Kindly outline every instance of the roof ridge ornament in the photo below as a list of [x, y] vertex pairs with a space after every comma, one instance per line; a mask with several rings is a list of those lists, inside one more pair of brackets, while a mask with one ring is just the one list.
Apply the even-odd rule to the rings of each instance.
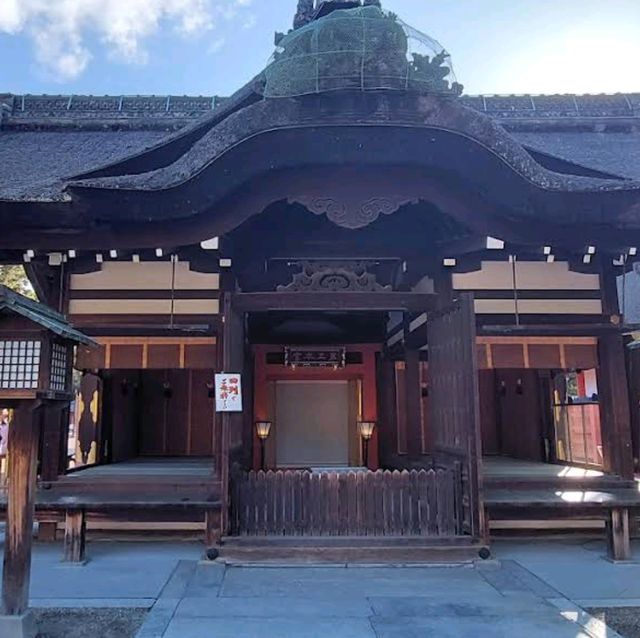
[[268, 98], [291, 97], [340, 90], [354, 90], [369, 91], [392, 90], [423, 93], [455, 98], [462, 94], [463, 86], [456, 81], [449, 53], [435, 40], [404, 23], [397, 15], [382, 10], [379, 1], [371, 0], [362, 5], [361, 0], [322, 0], [315, 5], [315, 11], [312, 16], [310, 0], [299, 0], [295, 23], [299, 27], [286, 34], [276, 34], [276, 48], [260, 79], [258, 91]]
[[314, 20], [327, 14], [334, 10], [348, 8], [374, 6], [382, 9], [381, 0], [298, 0], [298, 4], [296, 13], [294, 17], [293, 28], [297, 29], [305, 26]]
[[312, 21], [315, 13], [314, 0], [298, 0], [297, 11], [294, 18], [293, 28], [297, 29], [304, 26]]

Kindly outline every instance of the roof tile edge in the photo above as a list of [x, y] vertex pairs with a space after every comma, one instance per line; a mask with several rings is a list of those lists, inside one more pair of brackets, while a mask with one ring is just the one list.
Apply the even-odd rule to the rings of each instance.
[[[74, 95], [17, 95], [0, 93], [0, 126], [7, 128], [49, 128], [73, 126], [104, 129], [115, 128], [179, 128], [186, 123], [212, 112], [229, 98], [218, 96], [182, 96], [132, 95], [110, 96]], [[506, 123], [512, 122], [514, 126], [519, 122], [586, 121], [626, 121], [635, 129], [640, 118], [640, 92], [609, 94], [581, 94], [463, 95], [460, 99], [462, 104]]]

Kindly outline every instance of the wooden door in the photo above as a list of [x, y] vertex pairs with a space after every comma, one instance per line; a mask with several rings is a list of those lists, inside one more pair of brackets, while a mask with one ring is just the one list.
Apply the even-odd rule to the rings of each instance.
[[543, 418], [541, 411], [540, 385], [537, 370], [525, 369], [501, 369], [496, 371], [497, 384], [501, 391], [498, 396], [498, 403], [500, 430], [500, 453], [513, 458], [540, 462], [544, 461], [544, 447]]
[[428, 329], [428, 347], [431, 381], [429, 398], [430, 424], [436, 462], [439, 466], [458, 468], [460, 477], [459, 496], [454, 515], [459, 517], [458, 526], [460, 531], [477, 539], [484, 538], [484, 519], [481, 499], [479, 467], [480, 439], [480, 420], [476, 346], [475, 316], [473, 294], [465, 293], [448, 308], [429, 316]]
[[349, 463], [349, 414], [350, 390], [349, 381], [280, 381], [276, 383], [276, 415], [274, 432], [276, 443], [276, 462], [278, 467], [292, 468], [311, 467], [347, 467]]

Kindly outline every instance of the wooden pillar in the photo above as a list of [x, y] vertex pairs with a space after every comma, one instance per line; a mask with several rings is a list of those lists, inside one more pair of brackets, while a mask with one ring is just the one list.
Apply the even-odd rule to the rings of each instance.
[[411, 317], [407, 312], [403, 319], [405, 351], [405, 386], [406, 436], [407, 450], [409, 458], [413, 460], [420, 458], [422, 451], [422, 410], [420, 364], [420, 351], [412, 342], [410, 330]]
[[221, 524], [220, 523], [220, 510], [207, 510], [205, 513], [205, 545], [208, 549], [219, 543], [220, 539]]
[[[228, 529], [230, 488], [229, 481], [229, 434], [231, 417], [230, 413], [224, 412], [220, 414], [220, 434], [218, 452], [217, 456], [218, 460], [218, 472], [220, 479], [220, 492], [221, 510], [219, 524], [220, 522], [220, 537], [226, 535]], [[229, 364], [228, 346], [229, 334], [229, 327], [231, 312], [231, 294], [227, 292], [224, 295], [223, 308], [224, 306], [224, 314], [222, 364], [222, 372], [230, 371]]]
[[609, 512], [607, 523], [607, 536], [608, 554], [610, 559], [616, 561], [626, 561], [631, 559], [630, 535], [629, 526], [629, 512], [627, 508], [612, 508]]
[[455, 296], [455, 292], [453, 288], [453, 276], [452, 269], [448, 267], [439, 266], [433, 276], [434, 287], [434, 291], [437, 295], [437, 309], [445, 309], [451, 304]]
[[244, 469], [250, 469], [253, 465], [253, 447], [255, 434], [254, 415], [253, 409], [254, 403], [255, 381], [255, 369], [254, 356], [250, 349], [245, 347], [244, 332], [244, 320], [242, 326], [243, 338], [242, 342], [243, 352], [243, 363], [241, 371], [243, 375], [242, 379], [243, 389], [243, 414], [241, 447], [240, 454], [233, 460], [237, 460]]
[[627, 378], [629, 382], [630, 404], [630, 418], [631, 428], [632, 446], [635, 468], [637, 469], [640, 464], [640, 351], [636, 349], [627, 351]]
[[[232, 448], [242, 444], [242, 431], [244, 419], [244, 413], [230, 413], [226, 412], [221, 414], [221, 428], [219, 458], [219, 472], [221, 488], [221, 511], [220, 522], [221, 536], [225, 535], [228, 531], [230, 496], [230, 481], [229, 473]], [[230, 290], [224, 293], [223, 312], [222, 372], [244, 373], [244, 316], [233, 308], [233, 294]], [[243, 396], [243, 410], [251, 410]]]
[[[364, 373], [362, 387], [363, 396], [362, 399], [362, 416], [365, 421], [369, 421], [378, 422], [378, 408], [377, 391], [376, 368], [376, 354], [374, 350], [368, 349], [363, 353], [364, 361]], [[368, 445], [368, 468], [373, 471], [378, 471], [380, 462], [379, 455], [379, 427], [374, 430], [373, 436]]]
[[420, 354], [418, 350], [407, 347], [405, 351], [405, 393], [407, 424], [407, 451], [410, 459], [417, 459], [421, 456], [422, 450], [422, 418], [421, 395], [420, 364]]
[[42, 481], [47, 482], [55, 481], [58, 477], [65, 469], [62, 465], [61, 451], [62, 449], [62, 440], [66, 430], [63, 425], [63, 416], [66, 411], [66, 406], [62, 403], [54, 403], [43, 406], [41, 411], [42, 417], [42, 444], [40, 476]]
[[86, 532], [86, 516], [84, 508], [77, 510], [70, 510], [66, 511], [65, 524], [64, 553], [64, 561], [68, 563], [81, 564], [85, 562]]
[[[257, 347], [254, 354], [254, 371], [253, 380], [254, 384], [253, 401], [253, 419], [256, 421], [266, 421], [270, 420], [271, 416], [269, 412], [269, 391], [267, 377], [266, 356], [266, 352], [262, 347]], [[254, 427], [252, 433], [252, 466], [253, 470], [257, 471], [261, 469], [261, 451], [260, 440]], [[269, 467], [269, 454], [267, 454], [266, 466]]]
[[631, 432], [629, 399], [623, 337], [617, 334], [600, 337], [598, 347], [599, 362], [598, 375], [598, 388], [600, 400], [600, 409], [604, 464], [605, 471], [611, 472], [631, 481], [634, 477], [634, 471]]
[[37, 453], [39, 438], [38, 419], [34, 413], [35, 404], [31, 401], [24, 401], [15, 409], [9, 440], [8, 500], [4, 550], [2, 601], [2, 616], [20, 616], [26, 612], [28, 605], [32, 542], [36, 480]]
[[379, 360], [379, 371], [378, 390], [380, 411], [378, 428], [380, 461], [383, 466], [390, 466], [397, 457], [398, 443], [398, 426], [397, 422], [395, 362], [384, 354]]

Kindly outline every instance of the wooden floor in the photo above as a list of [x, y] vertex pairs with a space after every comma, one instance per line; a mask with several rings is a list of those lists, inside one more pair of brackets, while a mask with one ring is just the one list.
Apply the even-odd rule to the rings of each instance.
[[55, 481], [48, 485], [50, 491], [59, 495], [70, 495], [84, 498], [90, 494], [93, 500], [103, 497], [106, 501], [113, 500], [138, 502], [147, 501], [155, 503], [164, 499], [168, 502], [182, 499], [186, 501], [215, 500], [219, 499], [220, 483], [215, 475], [214, 460], [210, 457], [194, 458], [176, 457], [152, 458], [143, 457], [122, 462], [78, 469], [60, 477]]
[[567, 530], [600, 528], [615, 510], [626, 509], [634, 516], [640, 511], [640, 494], [637, 483], [594, 469], [588, 469], [575, 466], [526, 461], [504, 457], [484, 457], [483, 464], [484, 504], [492, 532], [502, 531]]
[[157, 457], [144, 457], [121, 462], [75, 470], [64, 477], [64, 481], [80, 481], [84, 482], [88, 480], [115, 479], [134, 476], [143, 479], [165, 479], [169, 477], [175, 480], [183, 479], [206, 479], [212, 475], [214, 470], [214, 463], [212, 458]]
[[489, 479], [493, 478], [536, 479], [560, 479], [565, 478], [572, 479], [595, 478], [604, 476], [603, 472], [596, 469], [587, 469], [579, 467], [561, 464], [554, 464], [522, 460], [507, 457], [489, 456], [483, 458], [483, 476]]
[[[127, 476], [134, 476], [151, 479], [156, 478], [206, 478], [212, 475], [214, 468], [213, 458], [155, 457], [144, 457], [122, 462], [84, 468], [76, 470], [65, 476], [65, 481], [78, 481], [112, 479]], [[504, 457], [483, 457], [483, 477], [488, 478], [500, 478], [529, 479], [595, 478], [604, 476], [604, 472], [594, 469], [587, 469], [574, 466], [528, 461]]]
[[[36, 513], [38, 521], [57, 525], [68, 522], [70, 516], [80, 516], [94, 528], [107, 529], [149, 529], [150, 524], [155, 529], [193, 529], [193, 525], [204, 530], [205, 519], [211, 521], [211, 530], [215, 526], [220, 506], [220, 483], [214, 472], [213, 458], [138, 458], [124, 462], [80, 469], [60, 477], [56, 481], [40, 485], [36, 493]], [[4, 515], [7, 505], [5, 495], [0, 492], [0, 518]]]

